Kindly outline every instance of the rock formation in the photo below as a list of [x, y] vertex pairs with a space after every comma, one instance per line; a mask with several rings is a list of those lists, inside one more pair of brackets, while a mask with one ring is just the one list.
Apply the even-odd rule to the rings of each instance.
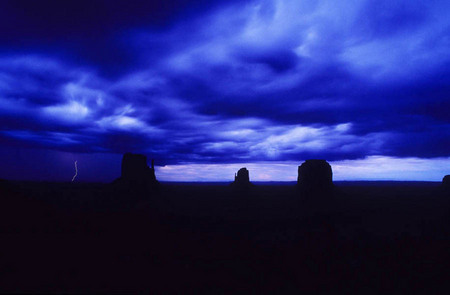
[[235, 179], [233, 183], [233, 186], [241, 188], [245, 188], [250, 186], [249, 176], [249, 172], [245, 167], [240, 169], [239, 170], [235, 175]]
[[442, 187], [446, 189], [450, 190], [450, 175], [447, 175], [443, 177], [442, 183]]
[[129, 180], [139, 180], [152, 181], [156, 181], [155, 173], [154, 168], [154, 162], [152, 159], [152, 168], [148, 167], [147, 162], [147, 158], [145, 155], [139, 154], [125, 153], [122, 160], [121, 178]]
[[333, 186], [332, 179], [332, 171], [331, 167], [327, 161], [323, 160], [306, 160], [302, 165], [298, 167], [298, 186], [303, 190], [310, 193], [319, 192], [325, 192], [331, 190]]
[[113, 184], [118, 184], [126, 187], [130, 189], [136, 189], [140, 190], [154, 187], [159, 184], [155, 177], [154, 160], [152, 160], [151, 167], [148, 167], [147, 160], [147, 156], [140, 154], [125, 153], [122, 158], [121, 177], [115, 180]]
[[5, 195], [11, 191], [12, 186], [9, 182], [9, 181], [2, 179], [0, 179], [0, 195]]

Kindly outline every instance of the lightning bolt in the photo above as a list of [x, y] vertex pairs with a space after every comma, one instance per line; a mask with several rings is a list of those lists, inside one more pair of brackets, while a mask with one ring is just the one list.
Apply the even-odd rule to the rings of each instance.
[[74, 164], [75, 166], [75, 174], [72, 179], [72, 183], [76, 177], [78, 172], [77, 167], [77, 162], [76, 160]]

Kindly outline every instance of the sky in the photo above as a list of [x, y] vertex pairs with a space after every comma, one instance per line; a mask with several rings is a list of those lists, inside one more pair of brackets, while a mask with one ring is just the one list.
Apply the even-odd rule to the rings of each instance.
[[290, 181], [296, 179], [297, 166], [307, 159], [325, 159], [331, 163], [335, 180], [419, 180], [440, 181], [450, 170], [450, 1], [355, 1], [270, 0], [222, 1], [177, 0], [173, 1], [45, 1], [0, 1], [0, 178], [29, 180], [70, 181], [75, 173], [74, 162], [78, 164], [77, 181], [111, 181], [120, 175], [120, 161], [124, 152], [142, 153], [155, 160], [157, 179], [171, 181], [231, 181], [239, 167], [249, 167], [251, 181]]

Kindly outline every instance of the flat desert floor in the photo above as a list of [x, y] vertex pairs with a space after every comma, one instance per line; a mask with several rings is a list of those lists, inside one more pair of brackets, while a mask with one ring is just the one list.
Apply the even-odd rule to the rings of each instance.
[[294, 184], [255, 184], [247, 190], [237, 190], [226, 184], [190, 184], [162, 183], [156, 192], [137, 192], [115, 189], [112, 185], [97, 184], [15, 182], [1, 181], [0, 189], [0, 292], [57, 293], [152, 293], [263, 294], [448, 294], [450, 290], [450, 194], [437, 183], [415, 182], [337, 182], [332, 193], [304, 196]]

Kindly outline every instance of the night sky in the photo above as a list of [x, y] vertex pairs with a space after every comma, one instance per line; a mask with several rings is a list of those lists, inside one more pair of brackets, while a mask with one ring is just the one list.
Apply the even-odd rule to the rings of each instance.
[[111, 181], [120, 175], [121, 154], [128, 151], [143, 153], [156, 160], [159, 180], [200, 181], [232, 180], [238, 168], [246, 166], [250, 171], [251, 180], [296, 180], [298, 165], [308, 158], [326, 159], [331, 162], [336, 180], [439, 180], [450, 171], [450, 1], [304, 1], [300, 0], [236, 1], [41, 1], [0, 1], [0, 178], [11, 179], [70, 181], [74, 173], [74, 161], [78, 162], [78, 181]]

